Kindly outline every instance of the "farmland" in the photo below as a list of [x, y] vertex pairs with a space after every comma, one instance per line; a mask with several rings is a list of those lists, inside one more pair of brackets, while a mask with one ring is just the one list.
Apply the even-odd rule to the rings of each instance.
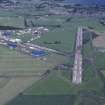
[[[57, 29], [51, 32], [49, 32], [41, 37], [40, 39], [34, 41], [33, 43], [36, 43], [40, 45], [56, 49], [61, 51], [68, 52], [72, 52], [74, 47], [76, 31], [78, 26], [88, 27], [92, 27], [93, 29], [98, 31], [100, 32], [104, 32], [105, 28], [105, 27], [102, 27], [104, 26], [100, 24], [98, 19], [96, 18], [79, 17], [71, 17], [71, 21], [66, 23], [65, 22], [62, 24], [60, 29]], [[59, 41], [62, 43], [60, 44], [45, 44], [45, 42], [50, 43], [54, 43], [55, 41]]]
[[[44, 61], [40, 59], [36, 59], [29, 57], [31, 56], [25, 55], [24, 55], [16, 51], [13, 51], [5, 47], [0, 46], [0, 60], [1, 58], [0, 63], [0, 73], [13, 72], [21, 73], [24, 72], [22, 73], [26, 72], [39, 73], [37, 72], [42, 73], [49, 69], [54, 68], [57, 64], [69, 62], [70, 61], [66, 59], [66, 57], [59, 55], [58, 56], [55, 54], [50, 54], [46, 56], [46, 59], [48, 60]], [[57, 60], [54, 59], [57, 57]]]
[[38, 95], [42, 96], [40, 95], [69, 95], [73, 93], [73, 90], [72, 92], [73, 88], [71, 84], [70, 86], [69, 80], [68, 82], [65, 77], [64, 80], [59, 74], [58, 76], [57, 71], [56, 73], [54, 72], [51, 74], [46, 78], [35, 83], [32, 87], [27, 90], [26, 90], [24, 94]]
[[[81, 105], [88, 104], [92, 105], [103, 104], [100, 102], [104, 102], [104, 98], [102, 101], [99, 97], [104, 96], [104, 85], [103, 81], [97, 73], [96, 69], [104, 69], [104, 57], [105, 58], [103, 53], [94, 52], [94, 51], [91, 40], [87, 41], [84, 45], [82, 50], [83, 56], [83, 83], [79, 85], [78, 86], [73, 84], [71, 80], [72, 76], [72, 72], [74, 57], [75, 39], [77, 31], [77, 28], [81, 26], [85, 27], [89, 27], [99, 32], [104, 32], [105, 28], [99, 21], [99, 18], [87, 17], [81, 17], [67, 16], [66, 18], [63, 16], [51, 16], [53, 15], [50, 16], [30, 17], [27, 16], [25, 17], [28, 24], [31, 28], [42, 27], [40, 26], [45, 27], [49, 29], [49, 32], [45, 33], [44, 34], [40, 36], [41, 37], [31, 42], [35, 44], [45, 47], [54, 49], [64, 54], [64, 55], [46, 51], [48, 54], [43, 57], [35, 58], [29, 55], [23, 53], [16, 50], [12, 50], [6, 47], [4, 47], [0, 45], [0, 76], [5, 76], [9, 78], [3, 79], [3, 80], [0, 84], [1, 87], [6, 87], [1, 89], [4, 91], [9, 90], [6, 88], [10, 88], [10, 90], [11, 91], [7, 92], [11, 94], [12, 88], [15, 93], [14, 96], [15, 96], [13, 100], [6, 104], [7, 105], [34, 105], [32, 104], [39, 105], [69, 105]], [[24, 19], [22, 16], [18, 17], [17, 16], [11, 17], [5, 17], [4, 18], [5, 14], [1, 14], [4, 15], [0, 17], [0, 25], [3, 26], [10, 26], [24, 28]], [[33, 35], [24, 33], [26, 34], [18, 35], [16, 35], [16, 34], [10, 37], [22, 39], [23, 42], [27, 42], [29, 39], [33, 38]], [[45, 71], [49, 71], [48, 75], [42, 76], [40, 76], [47, 72]], [[14, 84], [18, 88], [14, 89]], [[18, 90], [20, 94], [15, 94]], [[93, 34], [88, 33], [91, 34], [87, 37], [89, 37]], [[9, 12], [8, 15], [12, 15]], [[92, 98], [86, 98], [88, 97], [86, 96], [90, 97]], [[63, 66], [64, 67], [60, 67], [58, 66]], [[104, 74], [104, 70], [103, 71], [102, 73]], [[94, 63], [93, 59], [95, 59]], [[97, 103], [95, 103], [96, 100]], [[26, 11], [21, 11], [24, 12]], [[26, 83], [28, 82], [29, 84]]]
[[0, 17], [0, 26], [9, 26], [19, 28], [24, 28], [24, 19], [21, 17]]
[[76, 97], [73, 95], [51, 95], [45, 96], [41, 95], [43, 96], [35, 95], [37, 96], [29, 95], [20, 95], [18, 96], [14, 99], [12, 103], [10, 102], [6, 105], [31, 105], [35, 104], [40, 105], [50, 105], [48, 104], [53, 105], [58, 105], [58, 103], [61, 105], [69, 105], [67, 104], [72, 105], [74, 104], [74, 101]]
[[[100, 105], [103, 104], [99, 101], [105, 101], [103, 100], [105, 99], [101, 100], [100, 97], [103, 96], [104, 85], [102, 80], [99, 74], [98, 76], [95, 69], [95, 65], [91, 62], [93, 59], [94, 58], [93, 53], [94, 53], [92, 43], [90, 39], [88, 42], [84, 44], [83, 51], [84, 64], [83, 69], [84, 67], [83, 76], [83, 83], [77, 86], [76, 87], [73, 83], [72, 85], [71, 79], [72, 67], [68, 70], [67, 71], [63, 70], [56, 69], [56, 68], [50, 72], [50, 74], [44, 78], [35, 82], [32, 86], [29, 87], [21, 94], [8, 103], [7, 105], [12, 105], [16, 104], [29, 105], [33, 104], [44, 105], [49, 105], [49, 100], [52, 105], [58, 105], [58, 103], [62, 105], [68, 105], [68, 102], [73, 104], [72, 105], [78, 104], [76, 105], [82, 105], [82, 103], [84, 104], [86, 99], [90, 101], [86, 101], [88, 104], [93, 105], [92, 103], [95, 103], [95, 100], [98, 99], [97, 103], [100, 103]], [[76, 17], [72, 18], [70, 22], [62, 24], [61, 26], [63, 27], [59, 28], [56, 28], [52, 30], [46, 34], [44, 34], [41, 38], [34, 41], [33, 42], [33, 43], [50, 48], [58, 50], [62, 52], [67, 52], [69, 53], [74, 51], [75, 39], [76, 31], [78, 26], [86, 26], [91, 27], [95, 30], [97, 30], [100, 32], [104, 32], [105, 27], [104, 27], [100, 24], [96, 18], [95, 18]], [[48, 59], [45, 61], [43, 61], [48, 70], [54, 67], [58, 64], [70, 64], [70, 62], [72, 66], [72, 59], [65, 57], [64, 56], [52, 53], [49, 54], [45, 56]], [[58, 44], [54, 44], [55, 41], [59, 41], [62, 43]], [[97, 59], [95, 62], [99, 65], [101, 63], [97, 63], [99, 58], [95, 58]], [[102, 62], [104, 62], [104, 60], [103, 60], [99, 57]], [[66, 97], [69, 97], [70, 101], [66, 100], [69, 99]], [[91, 97], [91, 99], [89, 98], [87, 98], [87, 96]], [[35, 62], [34, 66], [37, 67]], [[92, 32], [91, 34], [89, 33], [91, 38]], [[58, 101], [54, 101], [53, 99], [57, 100]], [[47, 43], [47, 44], [45, 43], [46, 41]], [[38, 60], [38, 61], [42, 62], [39, 60]], [[32, 66], [31, 64], [30, 68]], [[46, 66], [47, 64], [48, 66], [48, 67]], [[34, 58], [29, 58], [32, 59]], [[41, 63], [40, 66], [42, 65]], [[27, 100], [25, 101], [22, 100]], [[92, 98], [92, 102], [91, 100]]]
[[[12, 50], [6, 47], [0, 45], [0, 76], [1, 76], [0, 80], [0, 90], [1, 94], [0, 99], [1, 100], [3, 101], [0, 101], [0, 104], [3, 104], [7, 102], [20, 93], [29, 86], [30, 86], [41, 78], [42, 78], [41, 75], [42, 75], [48, 70], [53, 70], [57, 65], [58, 64], [69, 62], [65, 56], [54, 54], [49, 53], [51, 54], [46, 55], [46, 61], [45, 61], [41, 58], [35, 58], [28, 56], [30, 55], [23, 54], [15, 50]], [[5, 93], [4, 93], [5, 91], [9, 91]], [[57, 60], [55, 59], [56, 57], [57, 59]]]

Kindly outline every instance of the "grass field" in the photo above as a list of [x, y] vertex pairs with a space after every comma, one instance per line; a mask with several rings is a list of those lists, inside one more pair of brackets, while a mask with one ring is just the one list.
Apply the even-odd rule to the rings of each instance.
[[24, 28], [24, 19], [21, 17], [0, 17], [0, 26], [10, 26], [18, 28]]
[[38, 96], [28, 95], [21, 95], [17, 96], [15, 99], [14, 97], [14, 100], [5, 105], [74, 105], [76, 97], [73, 95], [49, 95], [45, 96], [41, 95], [43, 96], [36, 95]]
[[98, 18], [84, 17], [73, 17], [73, 18], [70, 23], [67, 24], [71, 24], [75, 26], [76, 27], [81, 26], [86, 27], [90, 27], [99, 32], [104, 32], [105, 28], [105, 26], [104, 26], [101, 24], [100, 23]]
[[41, 17], [37, 19], [33, 18], [29, 18], [28, 21], [32, 21], [34, 25], [40, 25], [44, 26], [45, 24], [45, 26], [49, 25], [47, 26], [52, 25], [62, 25], [66, 18], [63, 16], [45, 16]]
[[[90, 72], [90, 69], [86, 69], [88, 70], [85, 70], [84, 74], [85, 78], [83, 83], [82, 84], [77, 86], [73, 84], [72, 83], [69, 77], [68, 79], [67, 76], [63, 75], [62, 75], [59, 73], [55, 73], [50, 75], [46, 78], [37, 82], [36, 83], [32, 85], [33, 86], [27, 89], [26, 90], [24, 93], [26, 95], [46, 95], [44, 96], [49, 95], [70, 95], [72, 94], [77, 95], [79, 92], [84, 91], [95, 91], [97, 95], [98, 94], [102, 94], [103, 84], [100, 78], [101, 77], [96, 77], [94, 73], [93, 75], [91, 70]], [[70, 73], [69, 74], [70, 76]]]
[[8, 16], [12, 17], [15, 16], [15, 17], [19, 15], [15, 12], [17, 11], [5, 10], [0, 8], [0, 17], [10, 17]]
[[[41, 37], [40, 39], [36, 40], [32, 43], [36, 43], [40, 45], [48, 47], [62, 51], [68, 52], [72, 52], [73, 51], [75, 40], [74, 42], [76, 33], [78, 27], [80, 26], [87, 27], [91, 27], [95, 30], [100, 32], [104, 32], [105, 28], [104, 26], [100, 24], [98, 19], [94, 18], [78, 17], [73, 17], [70, 22], [65, 23], [65, 21], [62, 25], [62, 28], [54, 30], [55, 31], [49, 32]], [[45, 44], [44, 42], [52, 43], [56, 41], [61, 41], [61, 44]]]
[[105, 53], [97, 52], [96, 51], [95, 57], [95, 61], [97, 69], [104, 70], [105, 68]]
[[97, 73], [96, 68], [94, 63], [96, 62], [94, 61], [95, 62], [91, 61], [94, 59], [94, 50], [91, 44], [91, 41], [90, 41], [84, 45], [83, 52], [84, 65], [83, 66], [84, 71], [83, 72], [83, 81], [84, 79], [83, 84], [86, 84], [82, 87], [84, 87], [84, 89], [94, 91], [98, 94], [102, 94], [102, 90], [104, 87], [103, 81], [101, 79], [99, 73], [97, 76]]
[[54, 72], [53, 73], [49, 75], [49, 76], [42, 80], [38, 81], [34, 84], [33, 85], [33, 86], [25, 91], [25, 94], [36, 95], [69, 95], [74, 93], [73, 90], [74, 90], [72, 85], [70, 84], [70, 80], [68, 80], [64, 78], [63, 78], [58, 74]]
[[[67, 52], [72, 52], [72, 51], [74, 47], [75, 33], [72, 29], [66, 28], [62, 29], [58, 29], [53, 31], [54, 32], [49, 32], [45, 35], [44, 35], [39, 39], [34, 42], [38, 44], [40, 45], [52, 48], [60, 51]], [[62, 43], [60, 44], [44, 44], [44, 42], [50, 43], [54, 43], [55, 41], [59, 41]]]
[[27, 55], [24, 55], [14, 50], [11, 50], [5, 47], [1, 46], [0, 47], [0, 73], [16, 72], [19, 73], [29, 72], [36, 73], [41, 73], [45, 72], [45, 71], [50, 69], [50, 70], [56, 66], [58, 64], [64, 63], [68, 62], [68, 58], [67, 60], [66, 57], [59, 55], [54, 54], [50, 54], [46, 56], [46, 61], [44, 61], [41, 59], [36, 59], [31, 57]]

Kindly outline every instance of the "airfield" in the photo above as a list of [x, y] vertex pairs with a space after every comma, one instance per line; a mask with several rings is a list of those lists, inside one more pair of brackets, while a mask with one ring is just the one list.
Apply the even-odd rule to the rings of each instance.
[[[4, 27], [7, 26], [17, 28], [16, 31], [11, 31], [11, 36], [6, 36], [6, 40], [4, 36], [0, 38], [0, 42], [2, 42], [0, 46], [0, 105], [50, 105], [84, 105], [88, 102], [89, 103], [85, 105], [102, 105], [105, 101], [104, 95], [105, 88], [104, 90], [105, 82], [105, 52], [103, 52], [105, 45], [103, 41], [101, 45], [97, 47], [95, 43], [101, 43], [99, 39], [105, 34], [105, 26], [100, 23], [98, 17], [85, 17], [77, 16], [79, 17], [67, 16], [66, 17], [57, 15], [58, 16], [42, 16], [36, 19], [32, 17], [25, 20], [23, 17], [14, 16], [10, 18], [11, 14], [9, 12], [8, 17], [3, 14], [0, 15], [0, 25]], [[83, 34], [83, 43], [81, 51], [82, 57], [83, 66], [82, 77], [82, 83], [77, 85], [72, 82], [72, 75], [75, 57], [76, 52], [75, 47], [76, 49], [76, 42], [77, 34], [79, 27], [87, 27], [91, 30], [86, 30]], [[18, 48], [14, 48], [14, 45], [10, 46], [9, 40], [17, 38], [22, 40], [21, 44], [17, 44]], [[44, 27], [50, 31], [43, 33], [43, 29], [41, 28], [41, 34], [36, 35], [36, 32], [34, 35], [30, 34], [39, 29], [33, 28], [34, 27]], [[47, 53], [42, 56], [38, 55], [32, 55], [38, 53], [32, 51], [39, 51], [39, 49], [45, 51], [43, 52]], [[24, 21], [26, 21], [28, 26], [32, 28], [31, 32], [28, 32], [29, 28], [25, 29]], [[3, 33], [6, 31], [2, 29], [0, 32]], [[33, 50], [33, 45], [37, 46]], [[21, 45], [25, 46], [23, 50]], [[39, 35], [39, 38], [35, 38]], [[93, 35], [97, 35], [94, 38]], [[30, 40], [33, 38], [35, 40]], [[3, 45], [5, 41], [5, 45]], [[77, 53], [78, 55], [78, 50]]]

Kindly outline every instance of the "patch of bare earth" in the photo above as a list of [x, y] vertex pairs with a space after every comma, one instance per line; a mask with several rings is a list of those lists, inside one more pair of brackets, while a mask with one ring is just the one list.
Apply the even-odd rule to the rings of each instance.
[[93, 40], [93, 45], [94, 47], [98, 47], [105, 48], [105, 36], [103, 35], [101, 36], [99, 36]]

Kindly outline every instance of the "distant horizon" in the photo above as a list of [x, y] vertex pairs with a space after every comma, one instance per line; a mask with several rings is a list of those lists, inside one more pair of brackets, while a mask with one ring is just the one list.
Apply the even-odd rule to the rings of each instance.
[[105, 0], [64, 0], [68, 3], [76, 4], [89, 5], [105, 5]]

